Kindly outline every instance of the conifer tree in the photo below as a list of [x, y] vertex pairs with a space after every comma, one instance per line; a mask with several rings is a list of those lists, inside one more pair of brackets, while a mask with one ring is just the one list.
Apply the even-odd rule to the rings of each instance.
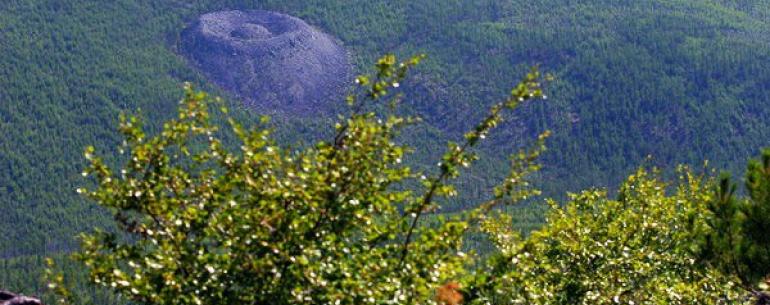
[[749, 161], [745, 177], [745, 185], [746, 197], [739, 197], [736, 193], [737, 187], [728, 174], [723, 174], [715, 191], [716, 195], [709, 205], [711, 233], [704, 236], [703, 257], [705, 261], [718, 267], [728, 274], [732, 274], [739, 279], [743, 288], [750, 292], [759, 304], [770, 304], [770, 293], [768, 295], [770, 268], [770, 149], [764, 149], [759, 159], [753, 159]]

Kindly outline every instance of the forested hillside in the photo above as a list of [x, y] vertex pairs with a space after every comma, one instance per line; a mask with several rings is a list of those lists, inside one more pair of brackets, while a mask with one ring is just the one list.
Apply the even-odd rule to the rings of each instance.
[[[359, 71], [384, 52], [403, 54], [427, 53], [429, 57], [405, 84], [406, 109], [426, 118], [428, 131], [410, 133], [407, 142], [435, 148], [445, 139], [455, 138], [479, 119], [489, 104], [504, 97], [532, 63], [553, 74], [556, 80], [546, 85], [548, 102], [531, 104], [517, 113], [519, 119], [497, 131], [504, 134], [485, 147], [489, 155], [503, 156], [522, 141], [546, 128], [553, 130], [541, 180], [546, 193], [557, 194], [591, 185], [619, 184], [622, 177], [651, 154], [653, 164], [664, 165], [686, 162], [698, 165], [707, 158], [720, 167], [735, 168], [769, 142], [770, 123], [770, 1], [740, 1], [591, 1], [587, 3], [559, 0], [533, 2], [489, 0], [306, 1], [302, 0], [258, 1], [234, 0], [163, 1], [133, 0], [100, 1], [12, 0], [0, 2], [0, 243], [0, 257], [15, 259], [7, 266], [71, 248], [73, 235], [96, 226], [108, 226], [104, 212], [75, 194], [75, 188], [85, 183], [81, 176], [83, 147], [92, 143], [99, 151], [110, 151], [120, 143], [115, 128], [119, 112], [139, 109], [153, 126], [174, 115], [182, 81], [190, 81], [225, 97], [176, 53], [180, 31], [199, 14], [220, 9], [267, 9], [294, 15], [340, 39], [349, 50]], [[328, 118], [295, 120], [280, 116], [273, 121], [281, 137], [295, 141], [318, 135], [318, 127], [328, 125]], [[505, 157], [496, 157], [476, 168], [462, 184], [475, 197], [484, 197], [489, 182], [476, 177], [499, 177], [505, 173]], [[244, 118], [256, 117], [259, 113], [240, 110], [234, 115]], [[461, 198], [452, 204], [460, 209], [465, 201]], [[429, 158], [418, 154], [419, 163]]]

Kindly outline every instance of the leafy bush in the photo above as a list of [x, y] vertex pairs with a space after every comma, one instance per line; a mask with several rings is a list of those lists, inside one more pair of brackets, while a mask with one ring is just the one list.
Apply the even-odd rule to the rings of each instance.
[[[410, 149], [395, 140], [401, 129], [420, 118], [399, 116], [393, 109], [402, 98], [396, 92], [407, 73], [422, 57], [398, 63], [393, 55], [378, 60], [373, 76], [358, 76], [356, 92], [348, 97], [351, 114], [336, 124], [333, 140], [295, 149], [277, 143], [266, 126], [246, 129], [232, 119], [228, 120], [238, 143], [235, 149], [222, 140], [226, 135], [211, 117], [210, 107], [224, 104], [187, 86], [177, 119], [167, 122], [159, 135], [147, 136], [138, 117], [120, 118], [127, 162], [117, 173], [96, 156], [94, 148], [85, 150], [90, 165], [83, 175], [95, 178], [95, 187], [78, 190], [111, 211], [119, 230], [82, 235], [81, 251], [74, 255], [89, 270], [90, 280], [137, 304], [463, 304], [738, 304], [753, 301], [761, 305], [766, 294], [751, 288], [749, 282], [766, 276], [767, 242], [763, 233], [770, 187], [770, 153], [751, 163], [747, 180], [749, 199], [737, 200], [730, 182], [723, 179], [719, 185], [682, 167], [678, 184], [665, 184], [657, 173], [641, 169], [627, 179], [613, 200], [604, 191], [592, 190], [572, 195], [564, 206], [551, 200], [546, 225], [525, 238], [510, 228], [511, 217], [495, 207], [519, 202], [540, 193], [528, 186], [527, 177], [541, 168], [536, 162], [544, 149], [545, 131], [532, 147], [512, 156], [510, 175], [495, 188], [492, 199], [451, 217], [435, 213], [445, 199], [458, 195], [451, 182], [478, 157], [474, 149], [504, 118], [504, 113], [528, 100], [542, 98], [540, 74], [534, 69], [459, 143], [450, 143], [434, 174], [412, 171], [403, 161]], [[499, 251], [480, 262], [475, 254], [461, 251], [464, 238], [474, 229], [486, 233]], [[50, 272], [51, 285], [63, 304], [81, 302], [67, 288], [62, 277]]]
[[[420, 56], [398, 64], [394, 56], [385, 56], [377, 62], [375, 75], [357, 77], [358, 92], [348, 98], [353, 113], [335, 125], [336, 135], [332, 140], [301, 149], [290, 149], [273, 142], [269, 128], [245, 129], [231, 119], [230, 124], [239, 141], [238, 152], [230, 151], [221, 139], [222, 131], [213, 123], [208, 108], [218, 103], [188, 86], [176, 120], [168, 121], [159, 135], [147, 136], [138, 117], [122, 117], [120, 126], [129, 160], [118, 172], [110, 168], [89, 147], [85, 154], [91, 165], [83, 174], [96, 178], [96, 188], [78, 190], [112, 212], [120, 232], [100, 232], [84, 235], [80, 252], [75, 256], [89, 268], [92, 282], [109, 288], [133, 302], [144, 304], [356, 304], [372, 303], [423, 304], [433, 299], [438, 287], [462, 276], [470, 257], [459, 250], [467, 228], [498, 204], [515, 201], [532, 194], [524, 178], [538, 166], [532, 163], [542, 149], [543, 134], [536, 147], [513, 158], [513, 174], [495, 190], [495, 199], [468, 212], [432, 226], [419, 225], [422, 216], [439, 208], [438, 199], [457, 195], [450, 181], [477, 158], [473, 149], [503, 118], [503, 111], [516, 108], [521, 102], [542, 97], [538, 72], [533, 70], [513, 91], [509, 98], [495, 105], [477, 127], [465, 135], [464, 143], [450, 143], [434, 174], [414, 172], [402, 162], [408, 148], [393, 141], [401, 128], [419, 119], [374, 111], [398, 103], [400, 96], [389, 93], [399, 87], [407, 71], [421, 60]], [[77, 302], [58, 280], [51, 285], [62, 292], [62, 302]]]
[[488, 223], [485, 227], [502, 252], [479, 279], [476, 290], [477, 300], [505, 304], [735, 304], [745, 300], [742, 290], [728, 277], [698, 260], [699, 250], [697, 240], [710, 229], [706, 224], [707, 204], [712, 198], [711, 181], [684, 170], [673, 194], [666, 195], [667, 186], [656, 174], [640, 169], [623, 183], [616, 200], [609, 199], [605, 191], [591, 190], [571, 195], [571, 199], [563, 207], [552, 201], [546, 225], [524, 240], [497, 222]]

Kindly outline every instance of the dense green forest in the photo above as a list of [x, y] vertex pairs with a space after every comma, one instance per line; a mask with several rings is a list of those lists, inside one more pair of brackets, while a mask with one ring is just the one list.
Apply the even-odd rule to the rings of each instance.
[[[0, 2], [0, 173], [0, 253], [5, 271], [27, 263], [39, 266], [40, 258], [73, 248], [73, 235], [97, 227], [111, 226], [103, 210], [74, 193], [76, 187], [87, 184], [80, 174], [86, 164], [80, 155], [86, 145], [94, 145], [99, 152], [111, 151], [121, 142], [115, 129], [119, 112], [140, 109], [152, 130], [157, 130], [161, 122], [175, 114], [181, 83], [188, 80], [218, 95], [228, 96], [210, 85], [175, 52], [179, 32], [200, 13], [224, 9], [269, 9], [297, 16], [339, 38], [350, 51], [360, 72], [384, 52], [409, 55], [426, 52], [429, 56], [407, 81], [405, 111], [425, 117], [426, 125], [407, 131], [404, 141], [426, 148], [419, 151], [439, 151], [445, 139], [457, 139], [482, 116], [491, 102], [502, 99], [530, 65], [537, 64], [556, 78], [547, 85], [548, 101], [525, 105], [516, 113], [517, 119], [497, 130], [502, 134], [484, 145], [486, 158], [458, 183], [466, 196], [451, 200], [449, 211], [467, 208], [471, 198], [484, 198], [494, 181], [507, 173], [505, 155], [545, 128], [554, 131], [543, 159], [544, 167], [537, 182], [547, 194], [557, 196], [593, 185], [615, 186], [642, 161], [663, 167], [679, 163], [701, 164], [706, 158], [719, 168], [738, 169], [768, 141], [770, 111], [765, 106], [770, 99], [770, 9], [769, 1], [593, 1], [582, 3], [560, 0], [533, 2], [485, 0], [419, 1], [155, 1], [133, 0], [101, 1], [12, 0]], [[278, 137], [294, 142], [318, 137], [331, 118], [297, 120], [290, 117], [275, 117]], [[40, 285], [26, 285], [37, 276], [24, 276], [22, 280], [4, 278], [0, 286], [38, 294]], [[237, 108], [238, 102], [230, 98], [236, 116], [246, 122], [260, 113]], [[533, 210], [525, 209], [526, 231], [537, 226]], [[413, 163], [425, 164], [439, 155], [417, 154]]]

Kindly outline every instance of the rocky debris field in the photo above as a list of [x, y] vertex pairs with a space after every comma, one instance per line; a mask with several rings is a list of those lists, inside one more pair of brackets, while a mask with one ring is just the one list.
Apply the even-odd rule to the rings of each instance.
[[243, 11], [225, 11], [208, 13], [201, 16], [182, 33], [180, 51], [213, 82], [241, 99], [248, 107], [265, 113], [282, 112], [298, 115], [312, 115], [318, 112], [329, 111], [335, 105], [340, 105], [350, 79], [349, 55], [337, 40], [295, 17], [279, 13], [259, 10]]

